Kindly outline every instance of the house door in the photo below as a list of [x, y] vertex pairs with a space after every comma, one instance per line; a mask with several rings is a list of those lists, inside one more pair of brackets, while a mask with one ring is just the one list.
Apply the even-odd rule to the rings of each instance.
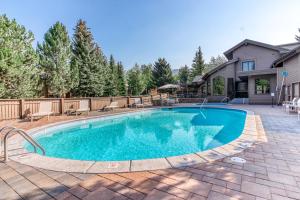
[[234, 79], [232, 78], [228, 78], [227, 81], [227, 97], [231, 98], [230, 99], [234, 98]]

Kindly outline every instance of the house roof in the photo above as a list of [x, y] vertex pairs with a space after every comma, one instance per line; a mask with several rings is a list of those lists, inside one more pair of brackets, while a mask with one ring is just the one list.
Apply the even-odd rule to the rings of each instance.
[[262, 47], [269, 49], [270, 49], [282, 52], [287, 52], [289, 49], [284, 48], [280, 46], [276, 46], [260, 42], [252, 40], [246, 39], [244, 40], [231, 48], [228, 50], [224, 52], [224, 54], [227, 58], [228, 59], [230, 60], [232, 56], [232, 52], [244, 45], [246, 45], [250, 44]]
[[202, 81], [202, 76], [200, 75], [197, 76], [196, 75], [192, 81], [192, 83], [198, 83]]
[[284, 61], [288, 60], [296, 55], [300, 53], [300, 46], [299, 46], [295, 48], [288, 53], [285, 54], [278, 59], [273, 62], [272, 67], [280, 67], [280, 66]]
[[238, 61], [240, 59], [234, 59], [230, 60], [216, 67], [209, 71], [205, 74], [203, 75], [202, 79], [205, 79], [212, 74], [222, 69], [228, 65], [234, 63]]
[[276, 46], [290, 50], [292, 50], [300, 46], [300, 42], [295, 42], [293, 43], [289, 43], [285, 44], [277, 45]]

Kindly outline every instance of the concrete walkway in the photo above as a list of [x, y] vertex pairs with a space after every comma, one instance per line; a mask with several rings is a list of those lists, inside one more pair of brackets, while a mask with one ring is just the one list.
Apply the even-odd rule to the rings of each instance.
[[[288, 115], [279, 108], [272, 108], [268, 106], [241, 106], [242, 108], [254, 111], [256, 115], [256, 122], [260, 133], [259, 142], [236, 156], [244, 158], [247, 162], [243, 164], [232, 163], [229, 158], [209, 163], [196, 165], [179, 169], [174, 169], [138, 172], [132, 173], [104, 174], [80, 174], [56, 172], [38, 169], [19, 164], [11, 161], [5, 164], [0, 162], [0, 199], [76, 199], [107, 200], [116, 199], [175, 200], [180, 199], [199, 200], [206, 199], [215, 200], [219, 199], [223, 200], [248, 199], [254, 200], [273, 199], [277, 200], [300, 199], [300, 123], [295, 115]], [[32, 124], [12, 122], [9, 123], [25, 128], [32, 128], [49, 122], [41, 120]], [[64, 117], [53, 118], [50, 122], [64, 120]]]

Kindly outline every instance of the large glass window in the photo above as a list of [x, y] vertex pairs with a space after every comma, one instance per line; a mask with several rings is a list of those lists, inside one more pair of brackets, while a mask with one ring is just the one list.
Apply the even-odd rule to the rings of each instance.
[[253, 61], [243, 61], [242, 64], [242, 71], [250, 71], [255, 70], [255, 62]]
[[299, 83], [294, 83], [293, 85], [292, 83], [293, 93], [293, 97], [299, 97], [299, 90], [300, 92], [299, 87]]
[[214, 78], [213, 81], [213, 94], [216, 95], [224, 95], [225, 93], [225, 78], [221, 76], [218, 76]]
[[270, 94], [270, 80], [266, 79], [256, 79], [255, 82], [255, 94]]

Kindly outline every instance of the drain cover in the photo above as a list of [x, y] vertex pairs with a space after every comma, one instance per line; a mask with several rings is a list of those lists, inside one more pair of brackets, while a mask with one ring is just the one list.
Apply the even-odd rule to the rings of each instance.
[[183, 160], [189, 162], [193, 160], [189, 157], [184, 157]]
[[108, 168], [113, 169], [117, 168], [119, 165], [118, 163], [109, 163]]
[[231, 157], [231, 161], [233, 162], [240, 163], [246, 163], [246, 160], [242, 158], [238, 157]]
[[241, 143], [241, 146], [246, 147], [247, 147], [247, 148], [252, 146], [252, 144], [250, 143]]

